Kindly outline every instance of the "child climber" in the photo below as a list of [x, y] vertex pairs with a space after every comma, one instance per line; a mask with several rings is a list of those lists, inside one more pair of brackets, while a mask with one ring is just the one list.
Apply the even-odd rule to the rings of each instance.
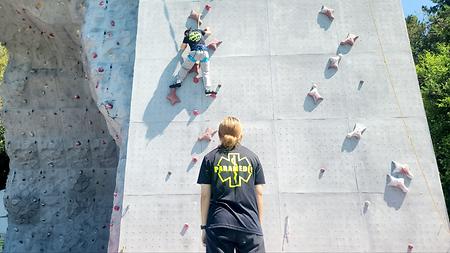
[[186, 77], [188, 73], [196, 63], [199, 63], [201, 69], [205, 91], [205, 95], [214, 95], [218, 92], [211, 90], [211, 86], [209, 74], [209, 54], [207, 50], [207, 46], [205, 44], [205, 36], [211, 35], [212, 33], [209, 27], [208, 27], [203, 30], [199, 29], [189, 29], [184, 32], [185, 36], [180, 48], [181, 53], [183, 53], [188, 44], [191, 51], [182, 65], [180, 70], [177, 75], [175, 83], [169, 86], [171, 88], [179, 88]]

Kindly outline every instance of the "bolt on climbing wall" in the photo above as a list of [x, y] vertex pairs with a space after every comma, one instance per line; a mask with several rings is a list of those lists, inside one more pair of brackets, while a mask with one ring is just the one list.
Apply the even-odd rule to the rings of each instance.
[[[196, 252], [204, 250], [200, 242], [199, 187], [196, 182], [202, 156], [218, 144], [218, 136], [212, 134], [224, 116], [234, 115], [240, 118], [244, 127], [243, 144], [254, 150], [260, 157], [266, 176], [263, 229], [267, 250], [273, 252], [447, 252], [450, 248], [449, 225], [437, 168], [399, 0], [348, 0], [300, 1], [278, 0], [256, 1], [168, 1], [140, 0], [127, 161], [124, 188], [119, 250], [123, 252]], [[221, 89], [216, 98], [204, 97], [201, 77], [192, 72], [177, 91], [178, 102], [169, 90], [182, 60], [177, 54], [184, 30], [193, 23], [187, 16], [197, 13], [202, 16], [202, 28], [209, 26], [213, 32], [206, 42], [222, 40], [210, 60], [210, 77], [214, 85], [221, 84]]]

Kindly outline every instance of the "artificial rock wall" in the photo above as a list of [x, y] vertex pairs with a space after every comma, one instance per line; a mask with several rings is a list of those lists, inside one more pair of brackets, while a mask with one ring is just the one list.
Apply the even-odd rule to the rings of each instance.
[[8, 213], [8, 229], [5, 248], [5, 252], [107, 252], [110, 230], [118, 232], [115, 219], [120, 219], [120, 213], [111, 218], [112, 210], [121, 211], [120, 198], [115, 180], [122, 178], [125, 161], [131, 89], [133, 70], [138, 0], [1, 0], [0, 5], [0, 40], [8, 48], [10, 61], [6, 71], [0, 94], [3, 100], [1, 119], [6, 129], [7, 152], [11, 160], [5, 197], [5, 203]]

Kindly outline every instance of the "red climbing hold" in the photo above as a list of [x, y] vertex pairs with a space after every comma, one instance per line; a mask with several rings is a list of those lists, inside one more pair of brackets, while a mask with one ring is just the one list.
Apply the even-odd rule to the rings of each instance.
[[328, 8], [330, 7], [322, 6], [321, 11], [320, 9], [319, 13], [323, 14], [328, 17], [331, 21], [333, 21], [335, 17], [334, 16], [334, 9]]
[[205, 7], [206, 10], [209, 11], [211, 10], [212, 6], [208, 4], [206, 4]]
[[412, 250], [414, 247], [415, 246], [411, 243], [409, 244], [408, 245], [408, 252], [412, 252]]
[[102, 67], [100, 67], [97, 69], [99, 73], [100, 73], [104, 72], [104, 68]]
[[116, 205], [114, 207], [114, 211], [119, 211], [120, 209], [120, 207]]
[[96, 54], [98, 53], [94, 52], [92, 54], [92, 58], [95, 59], [96, 59], [98, 55]]
[[193, 76], [193, 81], [195, 84], [199, 83], [200, 79], [200, 77], [196, 76], [194, 78]]
[[200, 112], [198, 110], [194, 109], [192, 112], [193, 115], [196, 116], [200, 115]]
[[198, 160], [198, 158], [194, 156], [193, 158], [192, 156], [192, 163], [196, 163]]
[[346, 39], [340, 42], [340, 45], [346, 45], [353, 46], [356, 41], [356, 40], [360, 37], [354, 34], [348, 33], [350, 34], [348, 34]]
[[169, 95], [166, 98], [170, 101], [171, 105], [175, 105], [177, 103], [181, 102], [176, 93], [176, 89], [174, 88], [173, 87], [170, 91]]
[[223, 41], [221, 41], [217, 39], [213, 39], [208, 45], [207, 47], [211, 49], [212, 50], [216, 50], [220, 45]]

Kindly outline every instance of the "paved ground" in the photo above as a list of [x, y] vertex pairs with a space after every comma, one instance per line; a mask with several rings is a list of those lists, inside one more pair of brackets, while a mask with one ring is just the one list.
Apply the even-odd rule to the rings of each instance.
[[[267, 251], [312, 252], [406, 252], [409, 243], [414, 244], [414, 252], [448, 252], [450, 245], [449, 225], [430, 137], [407, 36], [400, 0], [317, 0], [211, 1], [212, 9], [204, 19], [204, 26], [210, 26], [214, 32], [210, 39], [217, 38], [224, 41], [211, 59], [212, 82], [224, 84], [220, 94], [215, 100], [202, 96], [202, 86], [192, 83], [192, 73], [178, 93], [181, 103], [171, 107], [165, 97], [180, 60], [176, 55], [186, 25], [191, 24], [186, 18], [192, 8], [201, 11], [206, 1], [168, 0], [141, 0], [140, 5], [128, 151], [123, 206], [128, 209], [121, 223], [120, 248], [127, 252], [190, 252], [203, 250], [200, 241], [199, 186], [195, 185], [200, 163], [191, 163], [192, 156], [201, 157], [218, 144], [217, 136], [210, 144], [195, 141], [206, 127], [216, 128], [225, 115], [235, 115], [242, 120], [245, 128], [243, 144], [254, 150], [260, 157], [266, 174], [264, 231]], [[409, 164], [415, 177], [405, 182], [411, 188], [408, 194], [386, 185], [386, 174], [391, 172], [392, 159]], [[360, 141], [345, 138], [357, 122], [368, 127]], [[307, 94], [313, 82], [317, 83], [324, 100], [317, 106]], [[327, 60], [338, 52], [344, 54], [337, 71], [327, 69]], [[336, 10], [333, 23], [318, 13], [323, 3]], [[338, 45], [350, 32], [360, 36], [353, 48]], [[184, 223], [189, 223], [189, 229], [181, 235]], [[201, 111], [199, 117], [191, 115], [194, 109]], [[364, 209], [364, 201], [370, 201], [369, 209]], [[321, 167], [327, 169], [321, 176]]]

